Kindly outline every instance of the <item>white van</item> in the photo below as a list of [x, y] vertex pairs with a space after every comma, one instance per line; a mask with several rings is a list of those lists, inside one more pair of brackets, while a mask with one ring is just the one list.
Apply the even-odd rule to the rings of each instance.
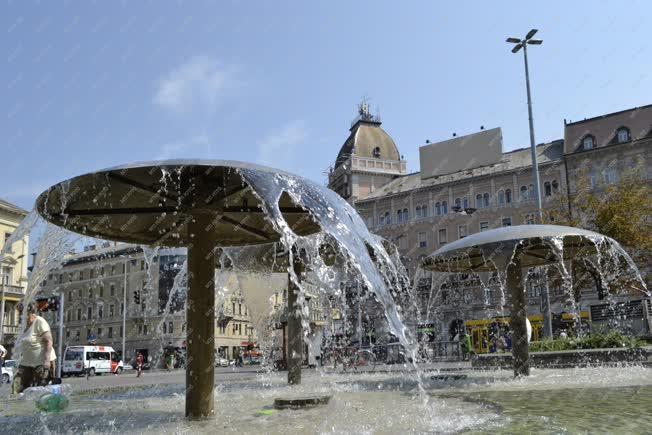
[[97, 373], [113, 373], [120, 374], [123, 370], [123, 362], [119, 360], [113, 348], [108, 346], [70, 346], [66, 348], [64, 356], [62, 369], [63, 375], [78, 375], [87, 374], [92, 377]]

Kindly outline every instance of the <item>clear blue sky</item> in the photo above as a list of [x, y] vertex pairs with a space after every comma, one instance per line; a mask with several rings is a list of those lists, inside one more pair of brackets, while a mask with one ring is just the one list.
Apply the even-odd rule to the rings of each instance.
[[503, 128], [506, 150], [529, 145], [522, 55], [511, 55], [506, 36], [522, 36], [531, 28], [537, 28], [545, 44], [530, 51], [537, 143], [563, 137], [563, 118], [575, 120], [652, 103], [652, 3], [642, 0], [630, 2], [619, 1], [502, 3], [498, 8], [492, 2], [438, 2], [340, 1], [306, 2], [147, 1], [141, 2], [13, 1], [0, 5], [4, 31], [0, 43], [6, 60], [0, 70], [4, 116], [0, 118], [2, 165], [0, 171], [0, 196], [30, 209], [37, 194], [53, 183], [85, 172], [127, 162], [165, 158], [208, 158], [250, 161], [277, 167], [323, 182], [322, 172], [334, 161], [362, 96], [368, 96], [372, 110], [379, 106], [385, 130], [394, 137], [412, 172], [418, 169], [418, 147], [427, 139], [435, 141], [479, 130], [479, 126]]

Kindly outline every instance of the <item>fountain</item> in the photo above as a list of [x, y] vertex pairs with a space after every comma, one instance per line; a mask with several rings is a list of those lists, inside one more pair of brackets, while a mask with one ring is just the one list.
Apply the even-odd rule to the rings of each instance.
[[576, 258], [605, 255], [607, 251], [615, 249], [617, 253], [635, 273], [640, 278], [630, 257], [614, 240], [600, 234], [579, 228], [551, 225], [520, 225], [500, 228], [474, 234], [444, 246], [423, 260], [421, 266], [425, 270], [454, 273], [495, 272], [505, 275], [505, 287], [511, 299], [511, 328], [513, 335], [513, 367], [515, 376], [526, 376], [530, 374], [529, 339], [527, 332], [527, 316], [525, 292], [522, 269], [558, 263], [564, 275], [569, 276], [563, 263]]
[[[408, 350], [412, 348], [385, 283], [388, 275], [397, 274], [380, 241], [370, 235], [353, 209], [330, 190], [290, 174], [254, 165], [228, 161], [172, 160], [125, 165], [79, 176], [52, 186], [38, 197], [36, 207], [40, 215], [51, 223], [83, 235], [116, 241], [153, 246], [186, 246], [188, 250], [187, 334], [186, 413], [187, 417], [203, 417], [213, 414], [214, 355], [213, 351], [215, 291], [214, 275], [218, 248], [267, 244], [279, 241], [287, 248], [289, 282], [288, 309], [288, 383], [297, 385], [301, 380], [302, 328], [298, 301], [301, 297], [300, 275], [306, 261], [316, 270], [326, 265], [319, 254], [320, 240], [304, 237], [322, 231], [337, 243], [340, 251], [352, 258], [366, 285], [373, 290], [385, 309], [392, 331]], [[375, 266], [384, 264], [383, 277]], [[373, 261], [368, 253], [369, 249], [376, 253]]]

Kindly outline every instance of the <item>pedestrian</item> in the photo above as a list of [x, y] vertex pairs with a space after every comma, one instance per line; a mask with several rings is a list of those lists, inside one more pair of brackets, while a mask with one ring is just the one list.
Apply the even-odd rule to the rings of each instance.
[[[19, 393], [31, 386], [46, 386], [49, 380], [49, 373], [51, 365], [52, 337], [50, 328], [48, 322], [42, 317], [38, 315], [38, 306], [36, 302], [30, 302], [26, 308], [26, 327], [21, 338], [20, 346], [21, 352], [20, 363], [18, 369], [18, 376], [20, 379], [20, 384], [17, 392]], [[19, 311], [23, 312], [23, 306], [19, 304]]]
[[165, 357], [165, 361], [167, 370], [170, 371], [173, 369], [174, 365], [174, 356], [172, 352], [170, 351], [168, 351]]
[[463, 355], [463, 360], [467, 360], [470, 359], [470, 355], [472, 347], [471, 339], [469, 335], [464, 331], [461, 333], [461, 337], [460, 345], [462, 349]]
[[5, 347], [0, 344], [0, 367], [3, 367], [4, 365], [5, 358], [7, 354], [7, 351]]
[[141, 376], [144, 360], [144, 355], [143, 357], [142, 353], [138, 352], [136, 358], [136, 363], [137, 377], [139, 377]]

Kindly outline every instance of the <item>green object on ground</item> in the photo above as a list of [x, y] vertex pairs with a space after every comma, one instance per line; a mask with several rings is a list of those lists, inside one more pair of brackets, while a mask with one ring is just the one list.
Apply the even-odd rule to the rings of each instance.
[[273, 409], [261, 409], [263, 410], [259, 410], [255, 413], [258, 415], [271, 415], [276, 411]]
[[40, 397], [36, 402], [36, 406], [38, 410], [46, 412], [58, 412], [62, 411], [66, 409], [69, 403], [68, 399], [64, 395], [47, 393]]
[[547, 339], [530, 343], [530, 351], [556, 351], [605, 348], [640, 348], [646, 343], [637, 337], [629, 336], [625, 335], [618, 331], [611, 331], [605, 334], [601, 333], [594, 333], [584, 337], [580, 338], [557, 339], [551, 340]]

